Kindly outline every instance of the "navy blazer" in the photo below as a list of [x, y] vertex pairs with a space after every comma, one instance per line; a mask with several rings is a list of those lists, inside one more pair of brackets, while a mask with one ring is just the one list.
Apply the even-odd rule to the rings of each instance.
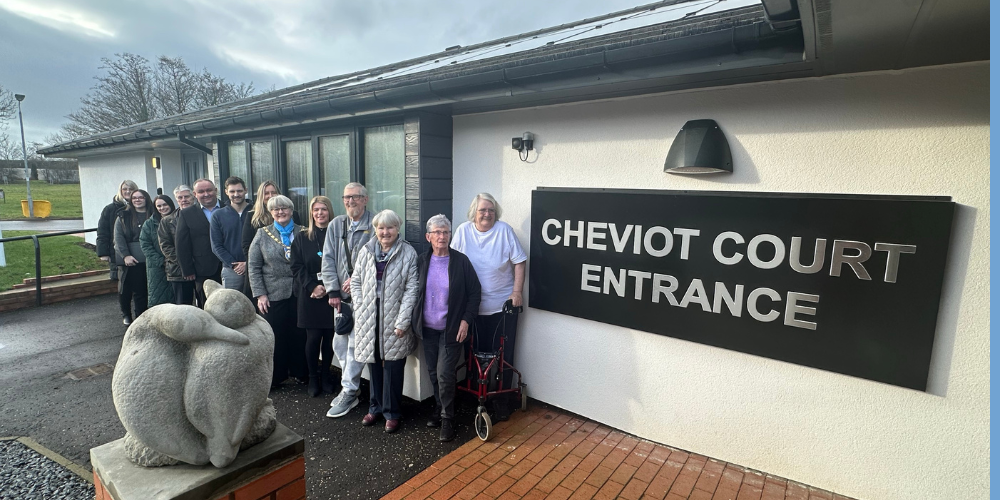
[[182, 271], [183, 276], [207, 277], [216, 275], [221, 270], [221, 262], [213, 253], [210, 235], [210, 222], [203, 212], [200, 204], [196, 203], [180, 211], [177, 215], [177, 223], [175, 235], [175, 244], [177, 259]]

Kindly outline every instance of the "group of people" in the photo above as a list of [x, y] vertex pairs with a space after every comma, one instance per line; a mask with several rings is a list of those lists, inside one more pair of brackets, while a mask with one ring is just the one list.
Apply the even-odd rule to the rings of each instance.
[[[326, 415], [332, 418], [346, 416], [357, 404], [362, 370], [367, 365], [370, 377], [369, 406], [361, 425], [372, 426], [384, 419], [387, 434], [400, 428], [405, 360], [422, 338], [424, 362], [433, 385], [436, 409], [427, 426], [440, 428], [441, 441], [453, 440], [457, 367], [473, 334], [479, 350], [496, 350], [501, 333], [506, 339], [507, 360], [512, 358], [517, 324], [503, 321], [504, 303], [521, 307], [526, 255], [511, 227], [500, 219], [502, 212], [499, 202], [487, 192], [476, 195], [468, 211], [468, 220], [454, 229], [446, 216], [438, 214], [427, 221], [425, 238], [431, 247], [421, 255], [399, 234], [404, 222], [394, 211], [369, 212], [367, 188], [357, 182], [346, 185], [342, 198], [344, 213], [337, 216], [331, 199], [319, 195], [309, 200], [307, 224], [302, 225], [291, 201], [270, 180], [262, 183], [250, 208], [244, 180], [230, 176], [224, 187], [230, 203], [221, 203], [213, 180], [199, 179], [193, 186], [179, 185], [173, 193], [178, 205], [166, 194], [152, 199], [132, 181], [122, 181], [114, 200], [103, 210], [98, 228], [97, 255], [110, 263], [112, 278], [118, 279], [121, 311], [126, 326], [147, 308], [162, 303], [205, 305], [204, 280], [219, 280], [226, 288], [244, 290], [273, 330], [275, 342], [272, 389], [290, 377], [308, 385], [310, 397], [337, 391], [329, 369], [335, 355], [341, 367], [340, 389]], [[505, 398], [497, 398], [496, 417], [505, 420], [510, 410]], [[506, 372], [503, 381], [509, 387], [512, 373]]]

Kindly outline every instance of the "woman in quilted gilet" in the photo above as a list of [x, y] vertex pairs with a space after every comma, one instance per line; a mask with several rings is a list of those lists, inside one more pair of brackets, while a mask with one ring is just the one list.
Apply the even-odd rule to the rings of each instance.
[[383, 210], [374, 217], [372, 223], [376, 231], [376, 238], [371, 240], [359, 251], [351, 281], [351, 293], [354, 302], [355, 336], [356, 341], [355, 354], [357, 361], [368, 364], [370, 379], [370, 407], [362, 422], [365, 427], [374, 425], [380, 416], [386, 419], [385, 432], [392, 433], [398, 429], [401, 417], [401, 404], [406, 358], [415, 349], [417, 341], [411, 327], [411, 316], [418, 294], [417, 253], [407, 242], [398, 237], [402, 221], [393, 210]]

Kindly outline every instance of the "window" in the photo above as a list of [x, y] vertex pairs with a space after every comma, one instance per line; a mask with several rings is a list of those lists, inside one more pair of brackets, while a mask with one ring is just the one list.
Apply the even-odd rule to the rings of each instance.
[[[365, 184], [369, 194], [368, 208], [374, 213], [390, 208], [405, 221], [405, 140], [403, 125], [392, 125], [390, 126], [364, 128], [364, 148]], [[400, 229], [400, 237], [405, 238], [405, 222]]]
[[229, 165], [229, 175], [239, 177], [247, 183], [249, 189], [251, 180], [249, 174], [246, 150], [246, 142], [241, 140], [228, 143]]
[[277, 179], [274, 162], [272, 142], [270, 141], [250, 142], [251, 171], [252, 175], [251, 186], [255, 194], [258, 186], [265, 181], [269, 180], [276, 181]]
[[313, 169], [311, 140], [300, 140], [298, 141], [290, 141], [285, 143], [285, 164], [287, 173], [288, 187], [286, 195], [292, 200], [295, 208], [303, 218], [309, 215], [308, 202], [317, 190], [313, 173]]
[[350, 181], [351, 160], [350, 151], [350, 135], [343, 135], [319, 137], [319, 152], [321, 183], [320, 194], [330, 197], [336, 207], [340, 206], [339, 198], [343, 193], [344, 188]]

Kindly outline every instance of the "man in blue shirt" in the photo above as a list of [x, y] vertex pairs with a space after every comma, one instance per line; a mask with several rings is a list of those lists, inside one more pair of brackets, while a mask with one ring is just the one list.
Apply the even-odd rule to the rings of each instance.
[[227, 206], [213, 212], [211, 219], [211, 237], [212, 251], [222, 263], [221, 277], [223, 286], [228, 289], [242, 290], [246, 274], [246, 257], [243, 252], [241, 242], [244, 220], [247, 213], [246, 190], [245, 183], [241, 178], [233, 176], [225, 180], [225, 190], [230, 202]]
[[203, 308], [206, 298], [203, 286], [205, 279], [220, 281], [221, 263], [212, 251], [210, 232], [210, 220], [212, 213], [221, 208], [217, 194], [217, 188], [212, 180], [204, 178], [194, 182], [194, 193], [198, 203], [178, 212], [175, 239], [176, 254], [184, 279], [195, 281], [196, 300], [198, 307]]

